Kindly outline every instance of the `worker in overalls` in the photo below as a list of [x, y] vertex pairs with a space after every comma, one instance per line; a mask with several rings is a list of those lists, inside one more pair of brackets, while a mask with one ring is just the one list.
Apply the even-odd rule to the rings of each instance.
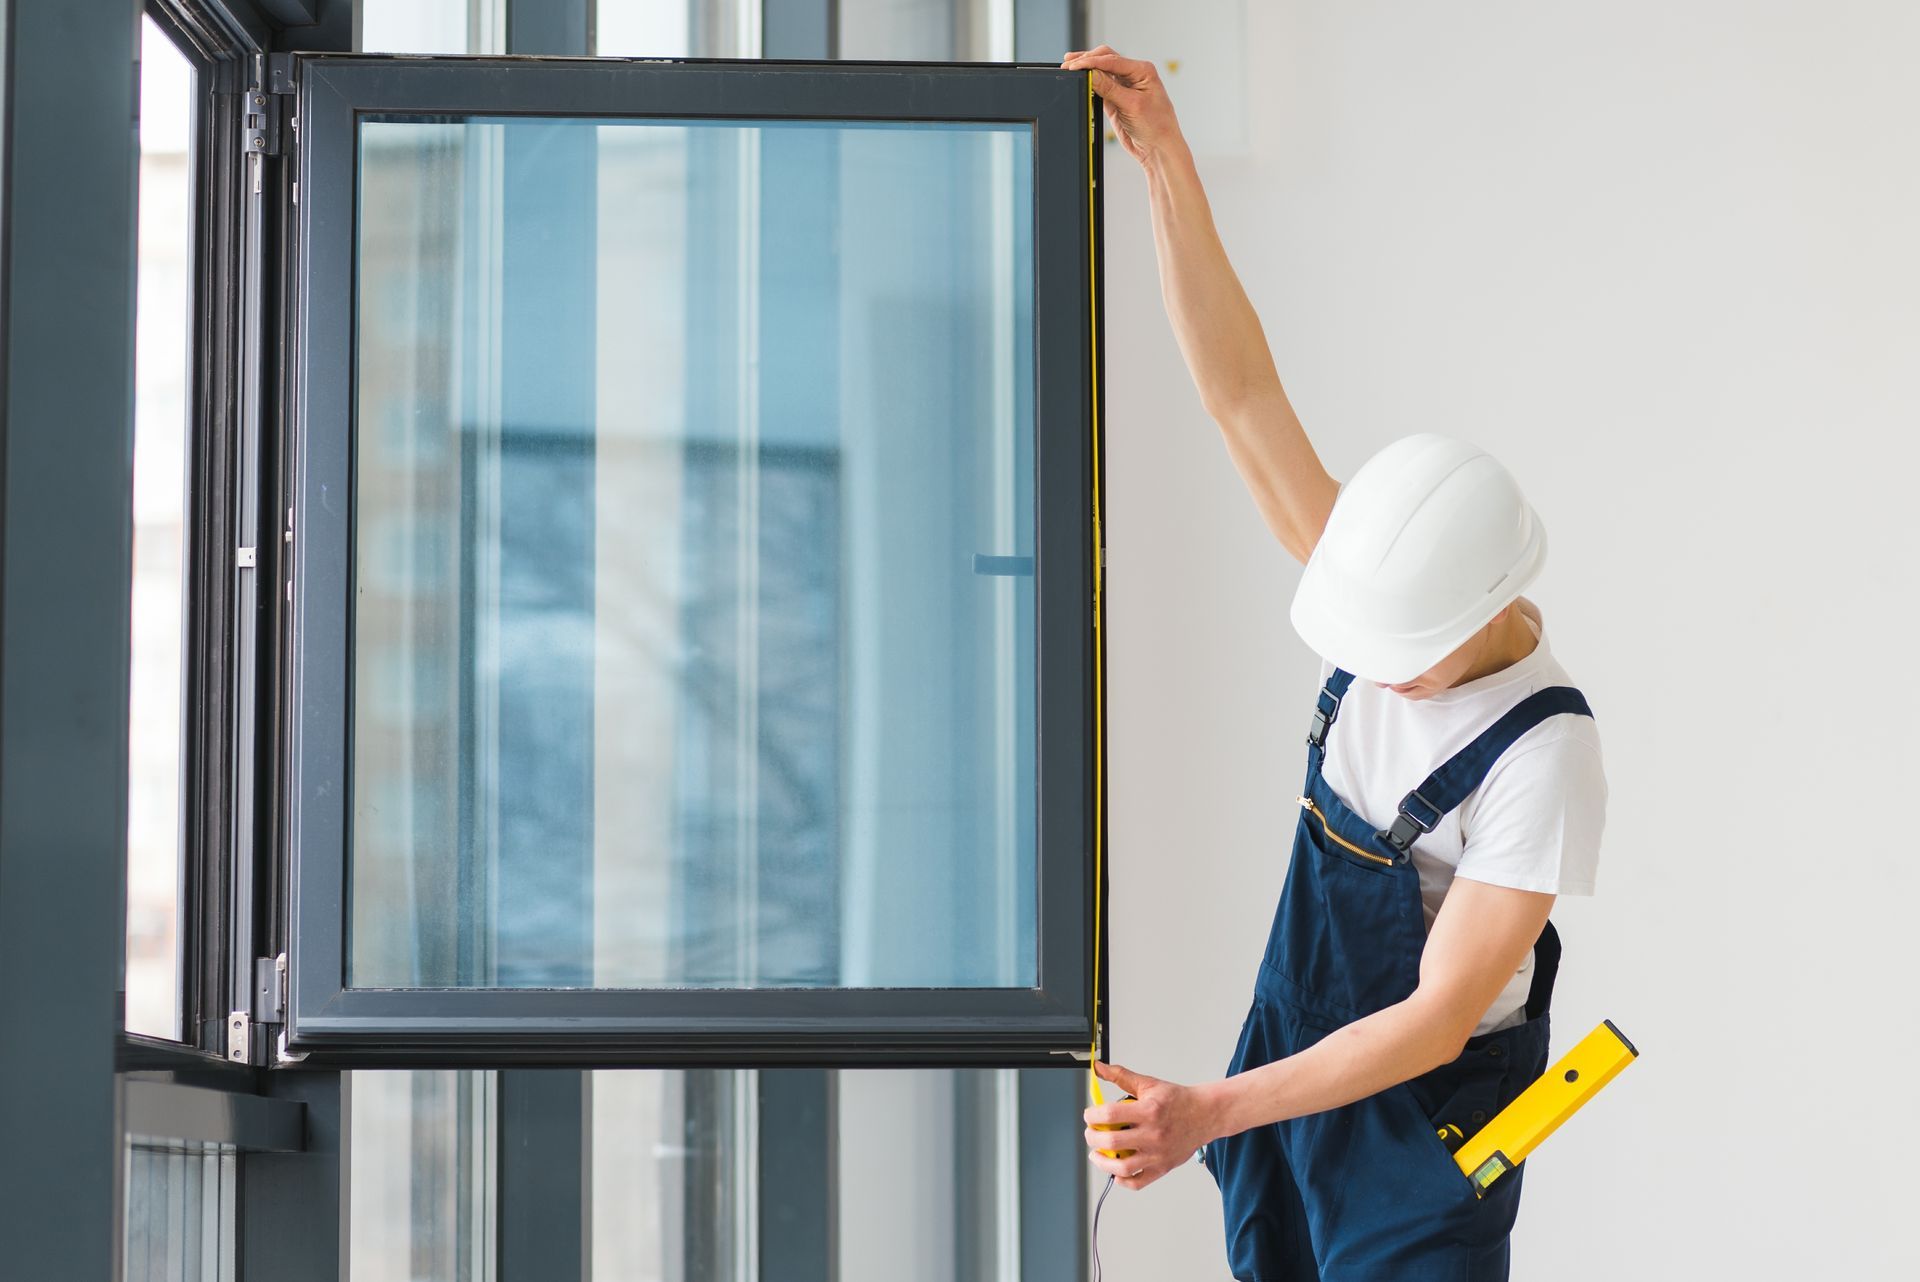
[[1369, 460], [1343, 489], [1326, 473], [1285, 395], [1257, 318], [1223, 251], [1193, 162], [1156, 69], [1103, 48], [1069, 56], [1064, 66], [1092, 70], [1114, 132], [1146, 171], [1165, 305], [1201, 398], [1274, 535], [1305, 567], [1290, 618], [1325, 663], [1311, 718], [1287, 878], [1227, 1078], [1189, 1087], [1102, 1064], [1098, 1073], [1136, 1098], [1087, 1110], [1089, 1157], [1126, 1188], [1142, 1188], [1199, 1152], [1221, 1187], [1231, 1271], [1246, 1282], [1477, 1282], [1508, 1277], [1509, 1240], [1524, 1182], [1517, 1171], [1479, 1197], [1449, 1152], [1518, 1095], [1548, 1064], [1548, 1010], [1560, 946], [1548, 916], [1557, 895], [1592, 893], [1607, 794], [1598, 737], [1589, 708], [1551, 653], [1539, 610], [1521, 595], [1541, 570], [1547, 545], [1541, 523], [1501, 464], [1466, 443], [1424, 434], [1394, 443]]

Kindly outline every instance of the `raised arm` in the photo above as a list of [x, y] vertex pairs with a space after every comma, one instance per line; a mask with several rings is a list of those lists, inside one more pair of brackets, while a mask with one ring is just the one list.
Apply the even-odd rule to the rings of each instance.
[[1258, 318], [1229, 261], [1213, 223], [1208, 201], [1164, 84], [1152, 63], [1124, 58], [1105, 46], [1066, 57], [1063, 67], [1090, 70], [1117, 136], [1146, 172], [1163, 297], [1175, 333], [1203, 405], [1222, 430], [1228, 452], [1274, 535], [1298, 560], [1306, 561], [1324, 528], [1339, 488], [1321, 463], [1285, 394]]

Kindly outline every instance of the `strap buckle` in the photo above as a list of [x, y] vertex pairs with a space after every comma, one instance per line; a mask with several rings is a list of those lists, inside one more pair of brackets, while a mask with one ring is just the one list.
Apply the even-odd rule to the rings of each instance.
[[1334, 717], [1316, 704], [1311, 717], [1309, 730], [1306, 741], [1309, 746], [1316, 749], [1324, 749], [1325, 742]]
[[[1397, 816], [1389, 828], [1376, 834], [1381, 841], [1394, 850], [1404, 863], [1410, 856], [1411, 848], [1418, 837], [1433, 831], [1444, 813], [1416, 789], [1408, 793], [1400, 805]], [[1413, 813], [1411, 807], [1416, 804], [1435, 817], [1431, 820], [1426, 820]]]
[[1308, 746], [1316, 750], [1324, 751], [1325, 743], [1331, 726], [1339, 714], [1344, 691], [1336, 689], [1332, 681], [1317, 694], [1311, 716], [1307, 740]]

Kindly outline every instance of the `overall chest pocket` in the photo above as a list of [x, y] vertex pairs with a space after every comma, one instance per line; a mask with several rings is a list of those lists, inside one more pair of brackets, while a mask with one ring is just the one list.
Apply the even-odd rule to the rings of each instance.
[[1303, 810], [1303, 822], [1315, 847], [1324, 855], [1382, 875], [1389, 875], [1396, 865], [1396, 861], [1362, 844], [1348, 839], [1336, 831], [1326, 815], [1310, 798], [1302, 797], [1298, 800]]
[[1320, 1009], [1343, 1024], [1404, 999], [1415, 986], [1425, 934], [1416, 881], [1410, 868], [1368, 858], [1331, 839], [1340, 834], [1326, 826], [1317, 812], [1303, 809], [1267, 957], [1268, 967], [1285, 977], [1311, 1009]]

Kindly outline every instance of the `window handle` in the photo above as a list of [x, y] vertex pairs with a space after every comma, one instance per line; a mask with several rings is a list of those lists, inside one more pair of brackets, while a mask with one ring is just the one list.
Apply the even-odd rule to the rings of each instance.
[[1030, 556], [995, 556], [976, 553], [973, 557], [973, 571], [977, 576], [1030, 577], [1034, 574], [1034, 558]]

